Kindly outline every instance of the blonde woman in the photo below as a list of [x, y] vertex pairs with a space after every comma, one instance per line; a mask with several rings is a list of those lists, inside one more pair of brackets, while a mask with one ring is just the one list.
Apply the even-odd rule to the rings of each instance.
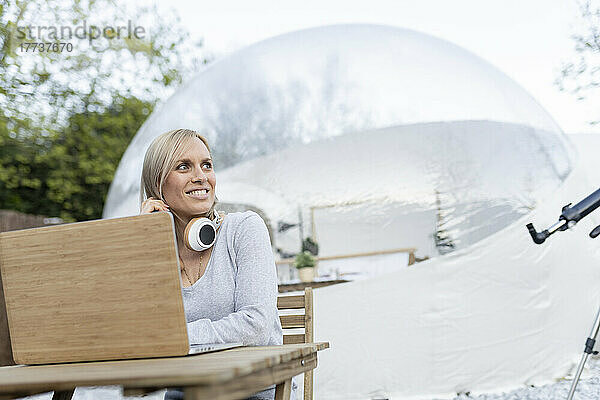
[[[216, 178], [209, 146], [205, 138], [191, 130], [179, 129], [162, 134], [152, 142], [145, 155], [141, 181], [141, 214], [159, 211], [170, 211], [174, 217], [181, 271], [183, 300], [190, 343], [204, 344], [211, 343], [241, 342], [247, 345], [280, 345], [284, 341], [276, 307], [277, 289], [277, 278], [272, 250], [267, 228], [261, 217], [253, 211], [234, 213], [223, 215], [216, 210]], [[211, 219], [222, 218], [213, 246], [203, 251], [192, 250], [184, 244], [185, 227], [191, 219], [200, 216]], [[253, 396], [252, 399], [274, 399], [275, 385], [268, 389]], [[183, 393], [176, 389], [167, 391], [165, 399], [183, 399]]]

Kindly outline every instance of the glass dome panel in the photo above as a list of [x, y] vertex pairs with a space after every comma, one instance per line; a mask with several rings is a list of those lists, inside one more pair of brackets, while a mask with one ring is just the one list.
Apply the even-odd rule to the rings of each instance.
[[[337, 205], [321, 220], [349, 219], [351, 215], [382, 218], [394, 208], [399, 216], [423, 212], [424, 220], [417, 245], [431, 256], [463, 247], [499, 230], [534, 207], [537, 201], [559, 185], [571, 171], [572, 159], [568, 142], [549, 114], [515, 82], [480, 58], [451, 43], [411, 30], [376, 25], [338, 25], [303, 30], [265, 40], [236, 52], [208, 66], [153, 112], [123, 155], [104, 208], [104, 218], [137, 214], [141, 167], [146, 148], [157, 135], [175, 128], [191, 128], [205, 135], [211, 144], [217, 177], [217, 195], [222, 202], [242, 204], [249, 201], [263, 208], [273, 222], [315, 218], [328, 206]], [[291, 251], [297, 250], [298, 234], [282, 232], [277, 244]], [[329, 246], [333, 254], [340, 245], [332, 240]]]

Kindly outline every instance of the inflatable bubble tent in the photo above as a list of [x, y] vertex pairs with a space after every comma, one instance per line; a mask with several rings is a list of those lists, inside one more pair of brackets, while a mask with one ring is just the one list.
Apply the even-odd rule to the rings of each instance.
[[[208, 65], [153, 112], [130, 144], [119, 165], [104, 208], [104, 218], [138, 214], [139, 206], [139, 185], [143, 158], [147, 147], [156, 136], [173, 129], [188, 128], [204, 134], [211, 146], [217, 177], [216, 193], [221, 204], [247, 206], [261, 211], [271, 230], [273, 244], [282, 254], [299, 251], [300, 237], [313, 236], [327, 255], [415, 246], [419, 255], [432, 257], [466, 247], [500, 230], [530, 211], [568, 176], [573, 166], [573, 154], [565, 135], [545, 110], [515, 82], [480, 58], [451, 43], [411, 30], [375, 25], [337, 25], [292, 32], [256, 43]], [[280, 229], [287, 224], [296, 228]]]

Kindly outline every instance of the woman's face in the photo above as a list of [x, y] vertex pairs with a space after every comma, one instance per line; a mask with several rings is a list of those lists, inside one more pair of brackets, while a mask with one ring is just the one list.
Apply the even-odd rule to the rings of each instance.
[[183, 145], [184, 151], [182, 155], [177, 161], [173, 170], [169, 172], [163, 186], [163, 193], [165, 201], [172, 211], [184, 218], [191, 218], [209, 212], [215, 200], [216, 177], [213, 168], [213, 164], [208, 150], [204, 143], [198, 138], [191, 138]]

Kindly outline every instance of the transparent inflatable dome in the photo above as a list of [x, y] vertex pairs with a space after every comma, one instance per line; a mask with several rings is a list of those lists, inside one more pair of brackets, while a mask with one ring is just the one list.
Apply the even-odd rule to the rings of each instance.
[[465, 247], [505, 227], [530, 210], [568, 176], [572, 165], [570, 147], [559, 127], [540, 105], [512, 80], [480, 58], [448, 42], [418, 32], [393, 27], [369, 25], [337, 25], [292, 32], [254, 44], [213, 63], [184, 85], [149, 117], [125, 152], [113, 181], [104, 210], [104, 218], [138, 214], [139, 183], [144, 152], [155, 136], [175, 128], [191, 128], [205, 135], [211, 144], [217, 177], [217, 195], [222, 204], [245, 205], [261, 211], [272, 229], [274, 245], [283, 252], [298, 251], [299, 231], [280, 227], [302, 223], [300, 235], [317, 238], [326, 254], [415, 246], [422, 256], [434, 256]]

